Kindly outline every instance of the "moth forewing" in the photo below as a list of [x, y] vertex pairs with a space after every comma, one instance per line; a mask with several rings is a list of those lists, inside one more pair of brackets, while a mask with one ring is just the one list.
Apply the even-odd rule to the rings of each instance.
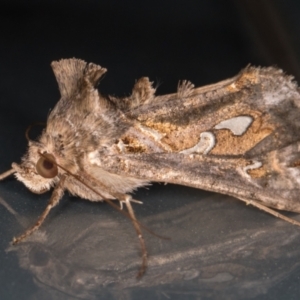
[[30, 140], [28, 151], [20, 164], [12, 163], [12, 169], [0, 175], [1, 180], [13, 174], [33, 192], [42, 193], [54, 186], [53, 193], [47, 207], [35, 225], [13, 241], [18, 243], [39, 228], [50, 211], [60, 200], [66, 189], [72, 194], [91, 201], [100, 201], [107, 200], [112, 206], [111, 200], [116, 199], [125, 204], [140, 240], [143, 262], [139, 275], [143, 274], [147, 265], [147, 253], [139, 224], [130, 203], [134, 201], [129, 194], [135, 189], [154, 181], [180, 184], [230, 195], [294, 224], [300, 225], [300, 223], [283, 216], [270, 208], [300, 212], [298, 197], [299, 193], [300, 139], [300, 121], [298, 121], [300, 102], [299, 89], [294, 81], [277, 68], [260, 68], [248, 67], [234, 77], [215, 84], [195, 89], [193, 84], [186, 80], [179, 83], [177, 93], [161, 96], [155, 96], [155, 88], [146, 76], [135, 82], [131, 96], [123, 98], [105, 97], [98, 92], [96, 85], [106, 70], [100, 66], [75, 59], [66, 59], [51, 64], [58, 83], [61, 98], [48, 117], [46, 128], [36, 143]]
[[110, 172], [147, 179], [152, 181], [167, 182], [186, 185], [231, 195], [261, 208], [266, 206], [289, 211], [300, 212], [299, 191], [299, 168], [300, 156], [299, 152], [300, 126], [298, 119], [300, 103], [299, 89], [291, 76], [286, 76], [280, 69], [248, 67], [238, 75], [231, 79], [206, 87], [193, 89], [189, 86], [186, 93], [184, 91], [186, 84], [179, 86], [177, 94], [158, 96], [150, 103], [126, 112], [127, 116], [137, 121], [135, 127], [143, 133], [149, 132], [149, 140], [157, 140], [160, 151], [152, 151], [140, 139], [127, 132], [121, 139], [124, 143], [119, 155], [112, 157], [101, 157], [100, 166]]

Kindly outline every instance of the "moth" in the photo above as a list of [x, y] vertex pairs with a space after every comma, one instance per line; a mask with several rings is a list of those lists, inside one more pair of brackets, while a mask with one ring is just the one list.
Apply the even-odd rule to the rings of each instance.
[[139, 237], [143, 261], [138, 276], [142, 276], [147, 266], [147, 253], [140, 225], [136, 218], [130, 202], [139, 202], [130, 196], [133, 190], [153, 182], [173, 183], [230, 195], [300, 227], [300, 223], [281, 214], [274, 209], [300, 213], [299, 191], [300, 187], [300, 98], [299, 89], [292, 77], [284, 74], [282, 70], [271, 67], [265, 68], [247, 67], [234, 77], [215, 84], [197, 88], [187, 80], [179, 82], [176, 94], [155, 96], [156, 89], [147, 77], [140, 78], [134, 85], [131, 95], [123, 98], [101, 95], [96, 87], [106, 68], [77, 59], [64, 59], [51, 64], [58, 83], [61, 98], [49, 115], [46, 127], [37, 141], [29, 140], [29, 149], [20, 164], [12, 163], [12, 169], [0, 175], [1, 180], [12, 174], [34, 193], [44, 193], [53, 187], [53, 193], [45, 210], [34, 225], [12, 242], [19, 243], [39, 228], [52, 208], [57, 205], [65, 191], [91, 201], [106, 201], [115, 206], [111, 200], [119, 200], [121, 205], [125, 204]]

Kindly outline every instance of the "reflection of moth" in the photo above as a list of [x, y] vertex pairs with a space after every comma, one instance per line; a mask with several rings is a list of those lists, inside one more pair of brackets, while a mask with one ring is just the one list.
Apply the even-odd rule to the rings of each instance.
[[269, 208], [300, 212], [299, 192], [300, 184], [300, 132], [300, 95], [296, 84], [280, 70], [272, 68], [258, 68], [248, 67], [235, 77], [216, 84], [195, 89], [189, 81], [179, 83], [177, 93], [163, 96], [154, 96], [155, 91], [148, 78], [142, 78], [135, 83], [131, 96], [122, 99], [101, 96], [95, 87], [106, 69], [74, 58], [51, 63], [58, 82], [61, 98], [49, 116], [46, 128], [37, 142], [29, 140], [29, 148], [20, 165], [13, 163], [12, 169], [1, 175], [2, 179], [13, 173], [33, 192], [42, 193], [54, 187], [52, 196], [46, 209], [35, 225], [13, 241], [19, 242], [38, 229], [53, 206], [57, 205], [65, 189], [73, 194], [92, 201], [111, 200], [116, 199], [126, 204], [138, 234], [143, 251], [143, 265], [140, 271], [141, 276], [145, 270], [147, 262], [147, 253], [138, 223], [135, 218], [130, 202], [135, 201], [128, 194], [138, 187], [143, 186], [152, 181], [180, 184], [230, 195], [295, 224], [300, 225]]
[[[241, 212], [239, 207], [231, 207], [225, 201], [230, 199], [224, 196], [224, 203], [220, 202], [217, 194], [201, 193], [201, 201], [191, 201], [180, 207], [180, 202], [172, 198], [165, 199], [167, 208], [172, 206], [171, 210], [143, 217], [143, 221], [152, 229], [172, 237], [172, 242], [160, 242], [154, 237], [147, 235], [147, 241], [151, 248], [147, 278], [138, 281], [134, 280], [138, 263], [136, 255], [136, 248], [128, 220], [115, 219], [113, 214], [100, 214], [101, 207], [94, 207], [95, 213], [82, 212], [78, 214], [68, 210], [58, 216], [45, 226], [43, 233], [35, 235], [29, 242], [20, 243], [17, 247], [10, 246], [9, 250], [17, 254], [21, 267], [31, 274], [39, 292], [33, 299], [86, 299], [90, 300], [109, 299], [141, 299], [141, 292], [146, 293], [148, 299], [183, 299], [187, 300], [212, 299], [259, 299], [271, 294], [278, 293], [278, 285], [284, 286], [284, 282], [289, 282], [289, 287], [297, 287], [300, 256], [299, 245], [300, 231], [291, 226], [269, 222], [261, 229], [261, 224], [252, 222], [251, 218], [245, 220], [235, 217], [236, 212], [248, 216], [246, 211]], [[209, 238], [204, 229], [209, 221], [215, 219], [218, 208], [230, 215], [211, 224]], [[178, 200], [185, 195], [185, 191], [173, 185]], [[76, 229], [64, 234], [69, 224], [81, 224]], [[232, 227], [227, 223], [230, 217], [237, 219]], [[188, 231], [186, 223], [191, 224]], [[46, 292], [52, 296], [45, 297]], [[281, 262], [278, 268], [276, 262]], [[197, 195], [196, 190], [191, 193]]]

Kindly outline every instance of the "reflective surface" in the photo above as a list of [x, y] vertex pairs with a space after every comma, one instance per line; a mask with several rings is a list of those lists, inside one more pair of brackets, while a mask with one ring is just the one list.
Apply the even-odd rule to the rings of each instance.
[[[23, 225], [28, 225], [35, 221], [40, 207], [34, 212], [13, 216], [6, 211], [6, 224], [1, 220], [3, 252], [2, 261], [2, 269], [8, 278], [18, 271], [16, 277], [25, 276], [26, 281], [16, 288], [22, 289], [26, 299], [97, 299], [101, 296], [107, 299], [140, 299], [142, 295], [148, 299], [274, 299], [279, 291], [299, 292], [298, 278], [300, 274], [300, 229], [267, 215], [253, 208], [245, 206], [232, 198], [180, 187], [156, 185], [149, 192], [141, 191], [136, 196], [145, 202], [142, 206], [134, 205], [141, 222], [156, 233], [172, 238], [165, 240], [144, 233], [149, 254], [149, 264], [146, 275], [140, 280], [135, 279], [140, 262], [140, 256], [138, 240], [131, 222], [105, 204], [65, 200], [53, 212], [40, 231], [24, 242], [16, 246], [8, 246], [4, 241], [8, 242], [14, 234], [18, 234], [24, 230]], [[15, 266], [16, 270], [11, 270], [11, 261]], [[299, 220], [300, 216], [289, 214]]]
[[[34, 195], [12, 177], [0, 183], [0, 300], [17, 299], [201, 299], [300, 299], [300, 229], [226, 196], [178, 186], [156, 184], [148, 189], [140, 189], [134, 196], [145, 204], [134, 206], [138, 219], [150, 229], [172, 240], [163, 240], [144, 232], [149, 258], [149, 266], [144, 277], [139, 281], [135, 278], [141, 261], [138, 240], [131, 222], [106, 204], [89, 202], [66, 195], [36, 234], [18, 246], [10, 246], [11, 240], [35, 222], [45, 207], [50, 194]], [[0, 173], [9, 169], [12, 162], [19, 162], [26, 149], [25, 130], [32, 123], [46, 120], [49, 111], [59, 99], [58, 88], [50, 67], [50, 61], [62, 58], [76, 57], [97, 63], [108, 69], [108, 73], [99, 85], [100, 92], [123, 96], [129, 94], [136, 79], [147, 75], [158, 87], [158, 94], [175, 92], [179, 79], [190, 79], [197, 87], [231, 77], [249, 63], [256, 65], [276, 65], [295, 75], [299, 74], [300, 33], [299, 18], [299, 1], [247, 1], [197, 0], [174, 1], [63, 1], [22, 1], [1, 1], [0, 22], [1, 26], [0, 39]], [[259, 12], [265, 15], [268, 11], [277, 27], [273, 27], [269, 17], [261, 17], [263, 24], [254, 23]], [[268, 44], [262, 34], [268, 28]], [[300, 215], [285, 213], [299, 221]], [[32, 130], [31, 137], [37, 134]]]

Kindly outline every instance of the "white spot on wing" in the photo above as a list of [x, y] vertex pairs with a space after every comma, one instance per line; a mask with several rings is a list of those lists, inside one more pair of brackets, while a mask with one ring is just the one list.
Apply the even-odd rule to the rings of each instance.
[[234, 81], [231, 85], [230, 83], [230, 88], [234, 90], [237, 90], [237, 87]]
[[153, 137], [155, 141], [160, 141], [165, 135], [166, 134], [162, 134], [148, 127], [147, 127], [140, 125], [139, 124], [139, 129], [143, 132], [147, 134], [149, 134]]
[[254, 163], [243, 168], [243, 170], [246, 174], [248, 170], [251, 170], [259, 168], [262, 166], [262, 163], [258, 161], [255, 161]]
[[96, 165], [100, 166], [101, 164], [99, 157], [99, 153], [96, 149], [95, 151], [91, 152], [88, 153], [88, 159], [90, 163], [90, 164], [95, 165]]
[[[257, 169], [263, 166], [262, 162], [257, 161], [253, 161], [253, 164], [249, 165], [246, 166], [242, 168], [238, 168], [237, 170], [241, 175], [242, 176], [248, 179], [249, 180], [251, 180], [252, 179], [250, 175], [246, 172], [249, 170]], [[260, 187], [258, 184], [252, 182], [255, 186]]]
[[200, 141], [193, 147], [182, 151], [179, 153], [187, 154], [198, 153], [203, 154], [207, 154], [212, 150], [215, 145], [215, 137], [213, 133], [209, 132], [204, 132], [200, 134]]
[[253, 121], [253, 118], [249, 116], [240, 116], [222, 121], [213, 128], [218, 129], [227, 129], [231, 130], [234, 135], [242, 135], [248, 128]]
[[125, 149], [126, 147], [122, 140], [119, 140], [118, 144], [117, 145], [118, 148], [121, 153], [125, 153]]

